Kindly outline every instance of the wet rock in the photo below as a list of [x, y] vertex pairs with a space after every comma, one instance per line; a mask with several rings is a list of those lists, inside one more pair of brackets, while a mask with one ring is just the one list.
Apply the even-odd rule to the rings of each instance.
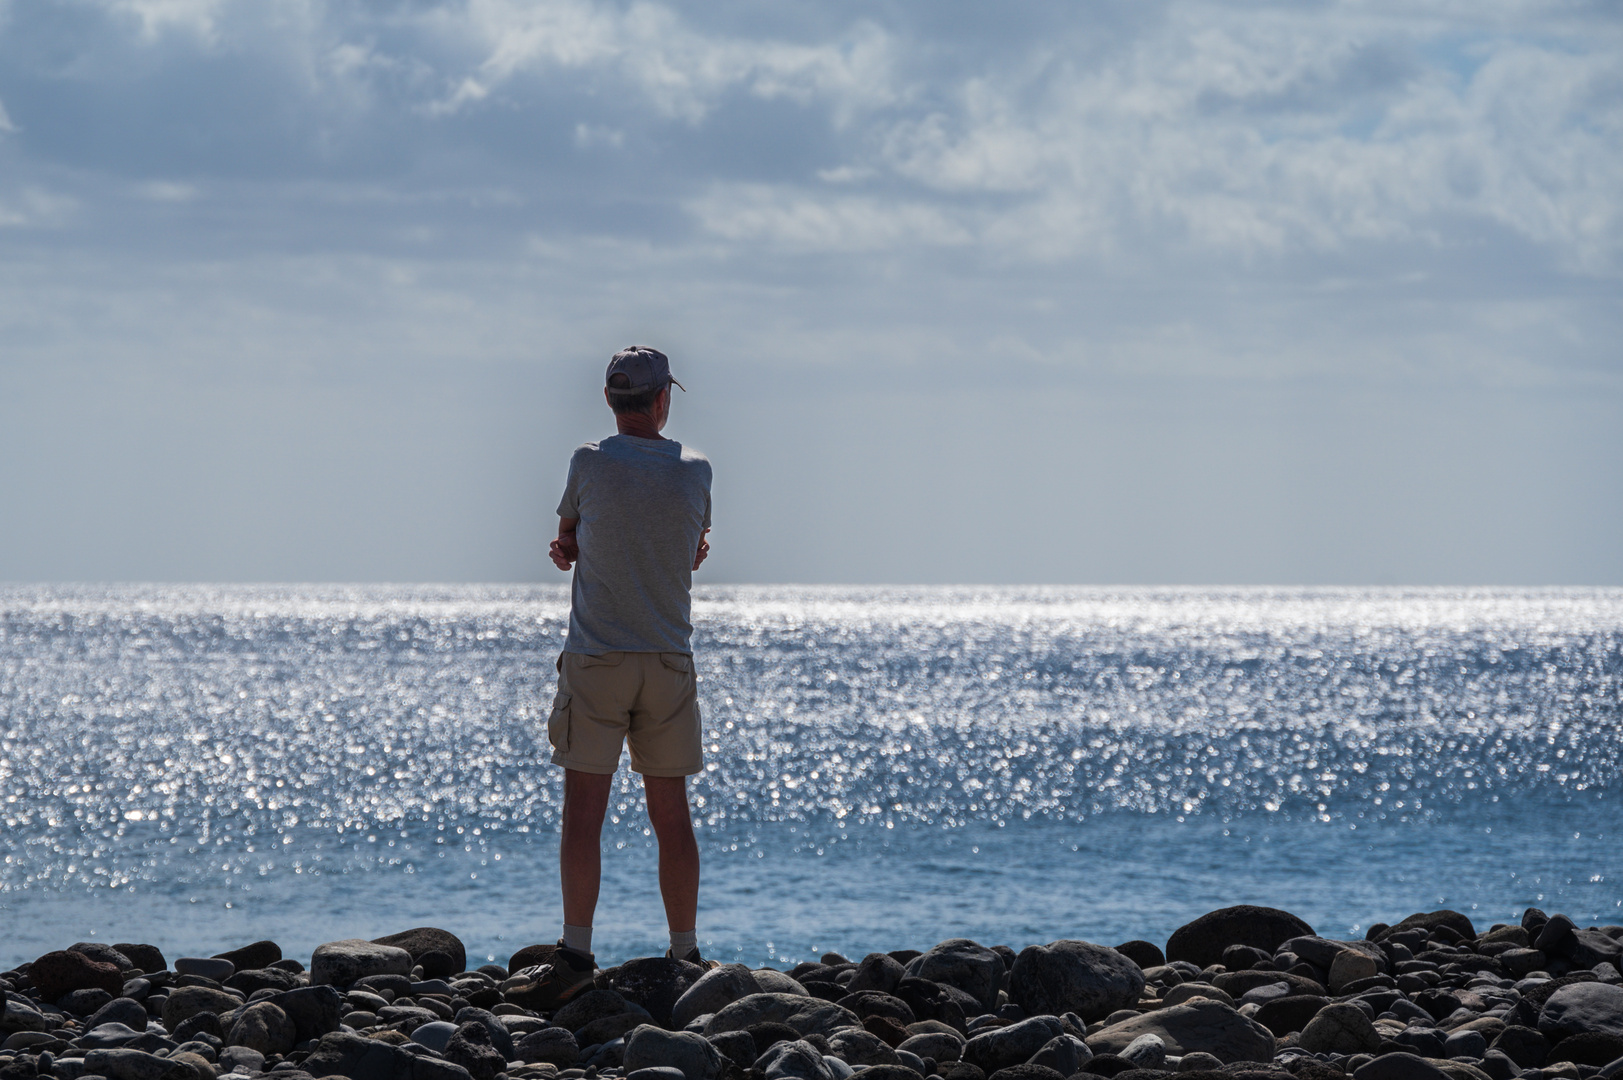
[[995, 952], [967, 939], [949, 939], [938, 944], [904, 966], [906, 975], [958, 988], [974, 998], [983, 1012], [993, 1012], [998, 1006], [997, 995], [1006, 969], [1002, 958]]
[[1209, 999], [1196, 999], [1183, 1004], [1162, 1008], [1124, 1020], [1103, 1029], [1085, 1040], [1095, 1054], [1118, 1054], [1141, 1034], [1156, 1034], [1163, 1040], [1169, 1054], [1179, 1056], [1198, 1051], [1213, 1054], [1226, 1064], [1244, 1061], [1271, 1061], [1274, 1051], [1274, 1038], [1267, 1028], [1227, 1006]]
[[177, 1033], [180, 1023], [199, 1013], [219, 1014], [231, 1011], [241, 1006], [243, 1002], [233, 995], [223, 991], [203, 986], [190, 986], [181, 988], [170, 993], [162, 1006], [161, 1017], [164, 1027], [172, 1033]]
[[685, 991], [672, 1008], [670, 1017], [671, 1027], [683, 1028], [700, 1016], [717, 1012], [729, 1004], [751, 994], [760, 993], [762, 989], [749, 969], [742, 964], [726, 964], [706, 972]]
[[[422, 963], [426, 978], [443, 978], [466, 970], [467, 959], [465, 946], [457, 936], [445, 930], [432, 927], [420, 927], [372, 940], [374, 944], [404, 949], [411, 957], [414, 964]], [[425, 960], [430, 953], [441, 953], [445, 959], [433, 964], [433, 971]]]
[[239, 948], [215, 954], [214, 959], [229, 961], [236, 971], [256, 970], [267, 968], [283, 959], [283, 953], [276, 941], [262, 940]]
[[70, 950], [47, 953], [35, 960], [28, 972], [39, 1000], [53, 1003], [73, 991], [81, 989], [102, 989], [115, 996], [121, 992], [125, 980], [119, 965], [94, 960], [82, 953]]
[[1313, 930], [1305, 921], [1283, 910], [1250, 905], [1241, 905], [1210, 912], [1174, 931], [1164, 952], [1169, 961], [1184, 960], [1204, 968], [1220, 962], [1223, 952], [1229, 945], [1242, 944], [1266, 950], [1270, 955], [1284, 942], [1296, 937], [1313, 936]]
[[1003, 1068], [1025, 1062], [1056, 1036], [1065, 1034], [1062, 1023], [1055, 1016], [1037, 1016], [1000, 1028], [995, 1028], [970, 1038], [961, 1051], [960, 1059], [975, 1065], [989, 1074]]
[[1545, 1001], [1538, 1017], [1538, 1030], [1548, 1038], [1557, 1038], [1589, 1032], [1623, 1036], [1623, 987], [1596, 982], [1581, 982], [1559, 987]]
[[1391, 1053], [1381, 1055], [1353, 1071], [1354, 1080], [1450, 1080], [1447, 1073], [1422, 1058], [1406, 1053]]
[[854, 993], [866, 990], [873, 990], [889, 994], [893, 992], [906, 973], [903, 965], [887, 954], [881, 953], [869, 953], [860, 963], [853, 977], [846, 987], [849, 992]]
[[297, 1029], [294, 1023], [280, 1007], [263, 1000], [247, 1006], [238, 1014], [225, 1041], [230, 1045], [245, 1046], [266, 1056], [289, 1054], [297, 1041]]
[[653, 1025], [645, 1024], [633, 1030], [625, 1041], [624, 1066], [628, 1071], [655, 1066], [673, 1066], [680, 1069], [686, 1080], [714, 1080], [724, 1073], [724, 1065], [721, 1055], [711, 1043], [697, 1033], [665, 1031]]
[[1009, 975], [1009, 997], [1031, 1014], [1059, 1015], [1073, 1011], [1089, 1022], [1098, 1021], [1118, 1009], [1135, 1005], [1146, 984], [1141, 967], [1114, 949], [1082, 941], [1060, 940], [1045, 946], [1030, 946], [1019, 954]]
[[563, 1068], [572, 1067], [578, 1061], [580, 1048], [572, 1032], [561, 1028], [550, 1028], [525, 1035], [518, 1040], [516, 1046], [516, 1059], [530, 1064], [551, 1064]]
[[1378, 1050], [1382, 1041], [1381, 1036], [1374, 1028], [1369, 1015], [1353, 1003], [1333, 1003], [1321, 1008], [1300, 1034], [1298, 1041], [1302, 1048], [1313, 1053], [1354, 1054]]
[[447, 1060], [466, 1069], [473, 1080], [494, 1080], [497, 1074], [505, 1071], [507, 1058], [492, 1044], [490, 1032], [484, 1024], [476, 1019], [460, 1025], [448, 1041], [443, 1053]]
[[313, 986], [326, 985], [346, 987], [367, 976], [383, 974], [409, 975], [414, 964], [407, 950], [387, 945], [378, 945], [360, 938], [323, 943], [314, 950], [310, 972], [310, 981]]
[[829, 1035], [840, 1028], [861, 1026], [855, 1014], [837, 1005], [814, 998], [782, 993], [762, 993], [748, 996], [730, 1004], [714, 1015], [706, 1025], [703, 1034], [708, 1035], [729, 1031], [746, 1030], [762, 1023], [771, 1022], [786, 1024], [802, 1036], [812, 1034]]
[[129, 943], [115, 943], [113, 947], [144, 973], [153, 973], [167, 969], [167, 963], [161, 950], [155, 946], [149, 944]]
[[179, 957], [174, 962], [174, 971], [180, 975], [194, 975], [221, 984], [235, 973], [235, 966], [228, 960], [193, 957]]
[[614, 989], [649, 1013], [657, 1024], [664, 1026], [670, 1025], [675, 1004], [705, 973], [706, 969], [698, 965], [666, 957], [645, 957], [628, 961], [612, 971], [610, 981]]

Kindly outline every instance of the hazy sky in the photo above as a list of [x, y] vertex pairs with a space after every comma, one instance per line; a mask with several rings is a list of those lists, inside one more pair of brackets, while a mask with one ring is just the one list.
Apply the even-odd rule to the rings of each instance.
[[714, 555], [701, 580], [831, 582], [1623, 584], [1623, 4], [1518, 0], [1190, 2], [368, 0], [0, 0], [0, 580], [562, 581], [543, 556], [570, 449], [612, 429], [597, 389], [609, 354], [634, 341], [664, 348], [685, 385], [667, 433], [708, 452], [716, 467]]

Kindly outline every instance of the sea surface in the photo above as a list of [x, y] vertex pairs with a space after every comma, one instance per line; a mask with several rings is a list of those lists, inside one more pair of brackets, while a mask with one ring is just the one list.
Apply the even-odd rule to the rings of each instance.
[[[854, 956], [960, 936], [1017, 946], [1061, 938], [1163, 941], [1174, 927], [1214, 907], [1245, 902], [1285, 907], [1334, 936], [1446, 905], [1486, 926], [1534, 905], [1589, 923], [1623, 923], [1623, 590], [1087, 589], [715, 587], [698, 589], [694, 615], [708, 766], [691, 785], [703, 857], [700, 934], [706, 956], [783, 966], [833, 950]], [[561, 587], [15, 587], [0, 590], [0, 969], [79, 940], [153, 942], [173, 955], [209, 954], [267, 936], [304, 959], [318, 942], [440, 924], [464, 937], [472, 957], [495, 960], [559, 933], [556, 853], [561, 783], [544, 738], [569, 599]], [[653, 849], [637, 778], [622, 769], [604, 838], [605, 879], [595, 941], [601, 963], [664, 950]]]

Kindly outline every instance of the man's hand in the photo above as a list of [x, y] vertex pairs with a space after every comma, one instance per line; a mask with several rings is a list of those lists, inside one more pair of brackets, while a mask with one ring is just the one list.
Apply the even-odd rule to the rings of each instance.
[[557, 567], [563, 571], [571, 570], [572, 564], [579, 560], [579, 550], [576, 535], [577, 519], [560, 518], [559, 535], [549, 546], [549, 556]]
[[705, 538], [709, 530], [705, 529], [701, 534], [692, 568], [696, 572], [708, 556], [710, 550], [710, 546]]

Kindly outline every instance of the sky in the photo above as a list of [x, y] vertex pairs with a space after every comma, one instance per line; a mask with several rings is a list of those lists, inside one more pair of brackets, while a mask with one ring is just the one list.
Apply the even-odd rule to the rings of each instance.
[[564, 581], [544, 556], [570, 450], [613, 429], [598, 390], [609, 355], [632, 342], [664, 349], [683, 384], [667, 432], [715, 463], [713, 553], [700, 582], [1623, 586], [1623, 7], [1611, 0], [1234, 0], [989, 3], [952, 0], [660, 0], [0, 0], [0, 581]]

